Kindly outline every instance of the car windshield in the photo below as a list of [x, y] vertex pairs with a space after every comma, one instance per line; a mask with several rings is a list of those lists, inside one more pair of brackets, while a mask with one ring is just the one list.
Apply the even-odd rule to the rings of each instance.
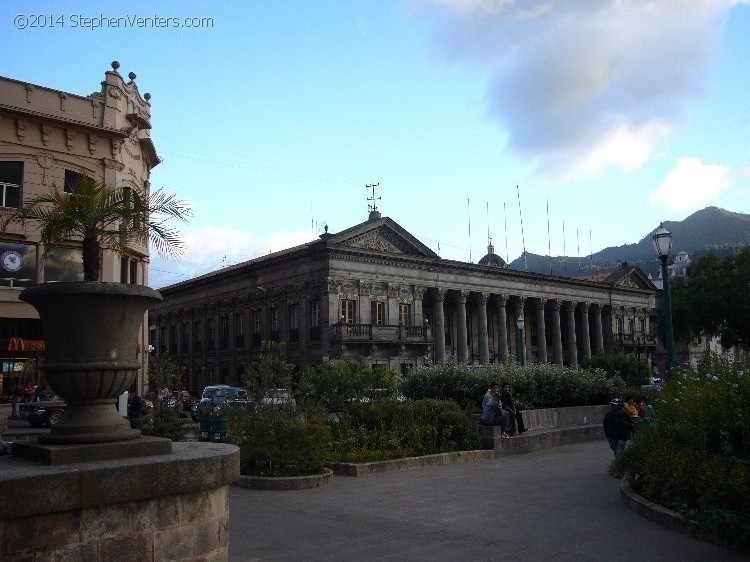
[[244, 390], [237, 390], [236, 393], [235, 397], [238, 399], [242, 399], [244, 400], [248, 398], [248, 396], [246, 390], [242, 389]]

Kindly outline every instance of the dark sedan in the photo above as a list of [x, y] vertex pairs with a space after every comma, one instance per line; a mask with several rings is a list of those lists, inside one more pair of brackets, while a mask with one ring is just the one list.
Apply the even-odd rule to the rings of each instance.
[[63, 419], [67, 406], [65, 402], [61, 400], [52, 400], [50, 401], [43, 401], [22, 403], [18, 405], [18, 414], [20, 418], [28, 422], [34, 427], [49, 426], [51, 427], [57, 424]]

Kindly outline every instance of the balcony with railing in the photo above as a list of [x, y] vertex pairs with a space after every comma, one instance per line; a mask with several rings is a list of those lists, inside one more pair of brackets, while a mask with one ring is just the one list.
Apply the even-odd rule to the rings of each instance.
[[339, 324], [332, 327], [332, 341], [343, 343], [368, 342], [377, 343], [432, 343], [432, 333], [430, 327], [420, 326], [388, 325], [356, 324]]

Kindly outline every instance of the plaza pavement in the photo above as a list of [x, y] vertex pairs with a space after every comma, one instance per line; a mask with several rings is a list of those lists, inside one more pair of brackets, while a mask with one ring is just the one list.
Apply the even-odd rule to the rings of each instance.
[[743, 555], [674, 532], [647, 520], [629, 510], [620, 499], [619, 481], [606, 473], [612, 456], [605, 440], [550, 449], [546, 451], [477, 462], [378, 474], [356, 478], [336, 476], [330, 487], [299, 491], [259, 491], [230, 486], [230, 561], [382, 560], [435, 561], [614, 561], [635, 562], [666, 561], [720, 561], [747, 560]]

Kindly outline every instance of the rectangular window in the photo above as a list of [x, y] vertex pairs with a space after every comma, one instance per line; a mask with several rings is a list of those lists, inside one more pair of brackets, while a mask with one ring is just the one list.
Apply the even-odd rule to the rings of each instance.
[[411, 326], [411, 304], [401, 303], [399, 305], [399, 324], [405, 326]]
[[279, 313], [277, 308], [273, 306], [269, 311], [270, 320], [269, 318], [270, 330], [270, 339], [273, 341], [280, 341], [280, 330]]
[[320, 303], [318, 300], [310, 301], [310, 327], [318, 327], [320, 324]]
[[245, 340], [244, 315], [242, 312], [235, 314], [235, 347], [244, 347]]
[[120, 282], [124, 284], [128, 283], [129, 265], [129, 260], [127, 256], [122, 256], [120, 260], [121, 264], [120, 263], [121, 268], [120, 275]]
[[261, 333], [261, 312], [256, 310], [251, 312], [252, 316], [252, 326], [253, 334], [260, 335]]
[[288, 308], [288, 339], [289, 343], [299, 343], [299, 330], [298, 309], [296, 303], [291, 303]]
[[23, 174], [23, 162], [0, 162], [0, 207], [16, 208], [20, 206], [21, 198], [21, 190]]
[[138, 260], [131, 259], [129, 265], [130, 284], [138, 284]]
[[356, 320], [355, 317], [356, 301], [352, 300], [341, 300], [341, 309], [340, 322], [347, 324], [354, 324]]
[[194, 348], [196, 352], [202, 350], [203, 344], [203, 321], [200, 319], [196, 319], [194, 326]]
[[228, 315], [221, 315], [220, 320], [219, 330], [220, 344], [222, 349], [227, 349], [229, 340], [229, 319]]
[[371, 323], [374, 325], [385, 325], [385, 303], [380, 301], [371, 301]]
[[214, 348], [216, 334], [215, 333], [215, 328], [214, 319], [212, 318], [207, 321], [207, 346], [209, 350], [213, 350]]
[[181, 326], [181, 349], [182, 353], [188, 353], [189, 349], [189, 325], [187, 322], [183, 322]]
[[17, 287], [25, 287], [34, 283], [36, 275], [36, 246], [32, 245], [10, 243], [8, 242], [0, 242], [0, 281], [4, 286]]
[[159, 333], [159, 354], [166, 354], [167, 350], [167, 326], [160, 326]]
[[169, 346], [170, 354], [174, 356], [177, 355], [177, 324], [171, 324], [169, 334]]

